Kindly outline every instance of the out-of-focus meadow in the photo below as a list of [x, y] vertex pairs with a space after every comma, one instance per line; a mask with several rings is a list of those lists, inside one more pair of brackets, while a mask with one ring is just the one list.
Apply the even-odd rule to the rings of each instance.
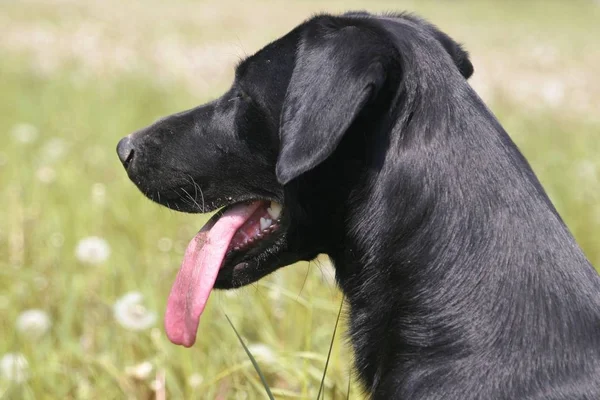
[[[192, 107], [215, 97], [231, 83], [234, 64], [315, 12], [366, 9], [373, 11], [408, 10], [424, 15], [468, 48], [476, 71], [471, 82], [527, 156], [557, 208], [594, 265], [600, 267], [600, 51], [600, 2], [579, 0], [563, 1], [297, 1], [118, 1], [31, 0], [0, 2], [0, 299], [0, 397], [19, 399], [88, 399], [155, 398], [250, 399], [266, 397], [257, 376], [224, 315], [228, 314], [252, 350], [277, 398], [316, 398], [341, 297], [333, 283], [333, 272], [326, 262], [293, 265], [250, 287], [227, 293], [214, 293], [201, 323], [197, 346], [188, 350], [168, 343], [162, 328], [162, 312], [187, 242], [205, 221], [205, 216], [179, 214], [149, 202], [128, 180], [113, 150], [119, 138], [165, 115]], [[338, 331], [325, 384], [325, 398], [346, 398], [351, 366], [351, 350]], [[360, 389], [353, 379], [350, 398], [361, 398]]]

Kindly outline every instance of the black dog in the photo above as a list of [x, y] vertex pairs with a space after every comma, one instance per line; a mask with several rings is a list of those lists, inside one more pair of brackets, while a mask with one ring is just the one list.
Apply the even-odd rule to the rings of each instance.
[[190, 346], [194, 341], [199, 317], [212, 288], [235, 288], [255, 281], [281, 267], [326, 252], [336, 266], [336, 278], [350, 305], [350, 336], [356, 355], [356, 368], [362, 383], [374, 399], [600, 399], [600, 278], [563, 223], [525, 159], [486, 106], [465, 80], [474, 72], [466, 52], [449, 37], [416, 16], [350, 13], [339, 16], [320, 15], [311, 19], [239, 64], [231, 90], [211, 103], [166, 118], [120, 141], [117, 151], [129, 175], [145, 195], [163, 205], [185, 212], [208, 212], [223, 207], [191, 242], [170, 297], [166, 318], [167, 333], [173, 342]]

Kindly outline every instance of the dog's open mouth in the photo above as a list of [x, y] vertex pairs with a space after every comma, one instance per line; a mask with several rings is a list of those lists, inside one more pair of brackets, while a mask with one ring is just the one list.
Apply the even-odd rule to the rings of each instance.
[[263, 238], [267, 237], [278, 228], [281, 211], [281, 204], [262, 200], [234, 204], [221, 211], [211, 218], [191, 241], [186, 250], [182, 264], [168, 298], [165, 322], [166, 334], [173, 343], [189, 347], [194, 344], [200, 318], [227, 254], [238, 252], [255, 247]]

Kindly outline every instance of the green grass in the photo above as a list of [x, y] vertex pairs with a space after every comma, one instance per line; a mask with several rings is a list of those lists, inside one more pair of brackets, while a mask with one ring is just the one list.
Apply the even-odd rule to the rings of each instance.
[[[112, 24], [111, 6], [98, 11], [92, 3], [79, 3], [69, 14], [67, 6], [11, 2], [0, 22], [10, 20], [10, 29], [54, 26], [68, 41], [74, 24], [87, 20], [115, 30], [99, 38], [111, 46], [134, 35], [151, 38], [137, 49], [138, 65], [130, 71], [111, 67], [111, 57], [88, 50], [84, 58], [103, 56], [102, 67], [95, 67], [76, 54], [68, 54], [53, 67], [39, 42], [15, 48], [0, 39], [0, 133], [0, 314], [4, 332], [0, 337], [0, 357], [7, 352], [22, 352], [29, 362], [30, 380], [18, 386], [0, 378], [0, 397], [19, 399], [88, 398], [92, 399], [153, 398], [153, 380], [165, 381], [167, 398], [266, 398], [262, 383], [226, 318], [226, 312], [247, 345], [256, 350], [254, 354], [275, 398], [317, 398], [342, 294], [323, 281], [320, 263], [302, 263], [283, 269], [260, 282], [229, 294], [214, 292], [200, 324], [197, 344], [191, 349], [176, 347], [165, 338], [160, 317], [155, 327], [139, 332], [128, 331], [116, 322], [111, 307], [127, 291], [143, 292], [146, 307], [162, 316], [169, 290], [188, 242], [207, 217], [178, 214], [147, 201], [127, 179], [113, 150], [119, 138], [167, 114], [189, 108], [216, 96], [228, 83], [230, 71], [211, 81], [209, 59], [198, 64], [200, 84], [184, 70], [190, 65], [172, 66], [169, 59], [151, 60], [155, 36], [152, 24], [156, 15], [165, 12], [183, 22], [162, 24], [159, 31], [181, 36], [187, 44], [200, 40], [223, 43], [239, 41], [241, 50], [230, 61], [288, 30], [296, 22], [317, 9], [365, 8], [358, 3], [299, 1], [287, 6], [260, 0], [251, 12], [282, 16], [267, 26], [252, 24], [250, 15], [239, 16], [240, 27], [219, 24], [228, 14], [229, 1], [216, 8], [215, 20], [207, 27], [195, 26], [190, 11], [210, 6], [180, 1], [168, 7], [154, 3], [130, 2], [125, 11], [137, 17], [134, 30], [119, 18]], [[600, 120], [577, 100], [580, 95], [593, 106], [600, 103], [600, 92], [595, 79], [596, 60], [600, 60], [595, 44], [597, 6], [581, 1], [569, 8], [562, 2], [551, 3], [542, 14], [536, 1], [520, 14], [514, 9], [514, 3], [420, 2], [416, 9], [456, 35], [474, 55], [477, 78], [502, 61], [502, 76], [490, 76], [489, 105], [532, 164], [562, 216], [594, 265], [600, 266]], [[511, 85], [515, 76], [547, 76], [569, 82], [573, 74], [560, 74], [565, 68], [584, 77], [583, 86], [567, 86], [563, 108], [551, 107], [538, 98], [518, 99]], [[352, 351], [343, 339], [344, 320], [331, 354], [324, 389], [325, 398], [346, 398]], [[28, 308], [41, 308], [50, 314], [53, 324], [49, 333], [35, 341], [12, 329], [19, 314]], [[112, 253], [103, 265], [87, 266], [74, 257], [77, 241], [90, 235], [107, 239]], [[531, 38], [517, 34], [527, 32], [557, 48], [561, 57], [554, 65], [537, 66], [522, 49]], [[30, 123], [40, 131], [36, 140], [25, 145], [12, 137], [11, 130], [19, 123]], [[139, 381], [126, 373], [126, 368], [149, 360], [154, 368], [150, 377]], [[373, 9], [411, 9], [418, 3], [377, 1]], [[54, 171], [56, 179], [44, 184], [38, 175]], [[53, 158], [51, 149], [64, 144], [64, 153]], [[351, 399], [359, 397], [360, 388], [353, 382]], [[104, 188], [105, 200], [98, 198]]]

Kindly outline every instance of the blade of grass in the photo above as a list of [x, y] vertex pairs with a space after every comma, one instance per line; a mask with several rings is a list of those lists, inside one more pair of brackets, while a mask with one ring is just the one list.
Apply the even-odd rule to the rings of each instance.
[[[226, 313], [225, 316], [235, 333], [239, 341], [243, 347], [245, 351], [248, 356], [261, 380], [267, 394], [270, 400], [275, 400], [273, 395], [259, 366], [255, 359], [247, 347], [234, 325]], [[336, 325], [337, 327], [337, 322]]]
[[349, 400], [350, 398], [351, 384], [351, 380], [352, 374], [350, 373], [349, 372], [347, 392], [347, 396], [346, 400]]
[[324, 386], [324, 382], [333, 346], [335, 337], [337, 330], [342, 309], [344, 301], [344, 297], [342, 297], [342, 301], [341, 301], [336, 321], [333, 332], [326, 362], [324, 369], [322, 378], [319, 390], [317, 397], [317, 400], [319, 400]]

